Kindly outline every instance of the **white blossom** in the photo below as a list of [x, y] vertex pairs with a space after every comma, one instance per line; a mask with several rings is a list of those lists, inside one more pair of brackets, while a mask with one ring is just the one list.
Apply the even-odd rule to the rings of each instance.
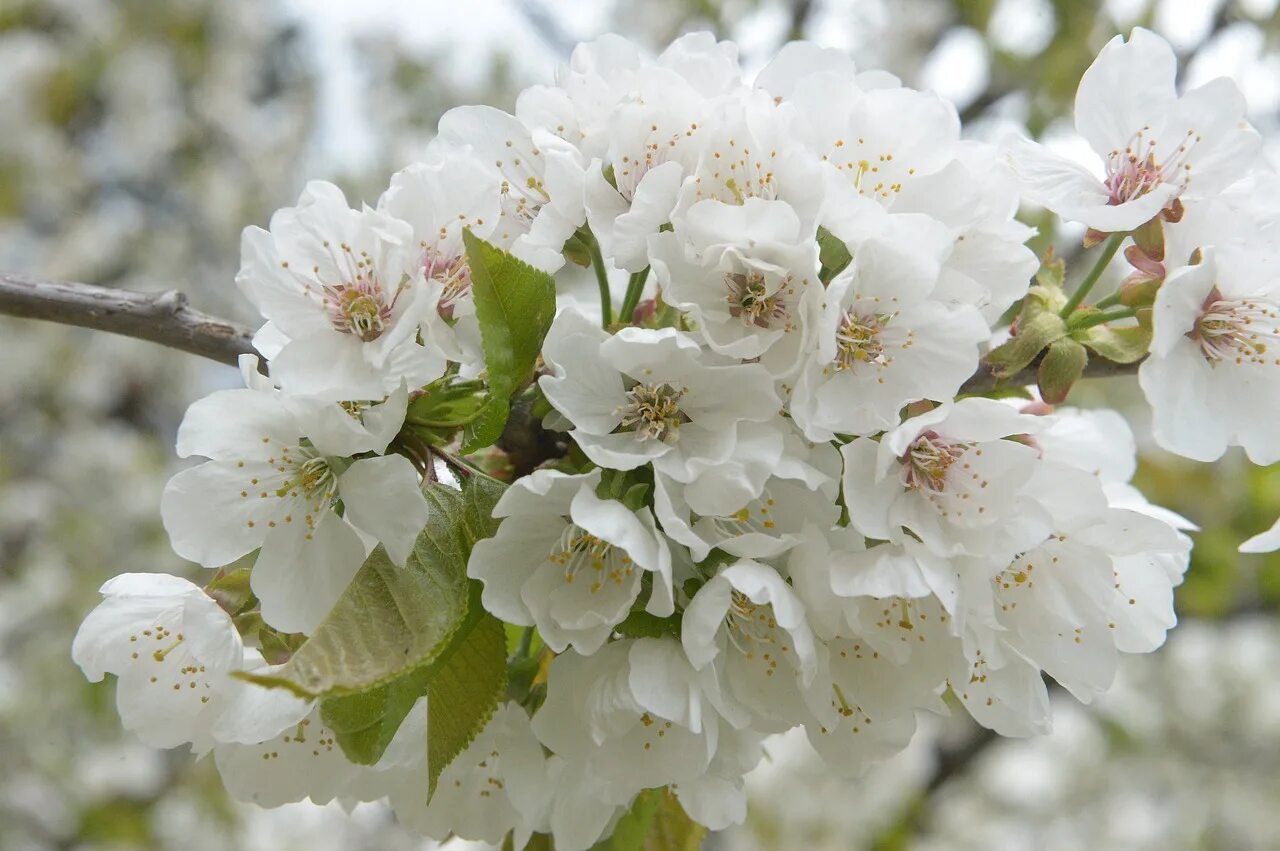
[[212, 727], [229, 705], [230, 673], [244, 667], [245, 650], [230, 617], [199, 587], [186, 580], [165, 574], [123, 573], [101, 586], [102, 602], [84, 619], [72, 646], [72, 658], [90, 681], [99, 682], [107, 672], [117, 676], [116, 703], [123, 725], [150, 746], [168, 748], [190, 743], [199, 754], [213, 745]]
[[1008, 154], [1029, 199], [1068, 219], [1103, 232], [1128, 232], [1155, 217], [1176, 200], [1186, 203], [1210, 197], [1243, 175], [1252, 164], [1261, 139], [1246, 122], [1244, 97], [1232, 81], [1221, 77], [1179, 96], [1175, 90], [1176, 59], [1170, 45], [1151, 31], [1135, 27], [1127, 41], [1117, 35], [1103, 49], [1081, 79], [1075, 103], [1075, 128], [1102, 161], [1102, 179], [1082, 166], [1025, 139], [1010, 140]]
[[340, 190], [329, 183], [311, 182], [295, 207], [277, 211], [268, 230], [247, 227], [242, 237], [242, 268], [236, 279], [239, 288], [269, 322], [255, 338], [255, 345], [270, 359], [272, 375], [288, 392], [331, 400], [379, 400], [405, 382], [417, 387], [442, 375], [446, 359], [428, 331], [425, 346], [416, 339], [435, 312], [442, 290], [438, 282], [423, 279], [414, 246], [412, 229], [407, 223], [370, 209], [351, 210]]
[[766, 422], [777, 416], [780, 404], [769, 375], [759, 364], [736, 364], [702, 351], [695, 339], [674, 329], [625, 328], [610, 337], [571, 308], [558, 314], [544, 345], [544, 357], [554, 373], [541, 379], [540, 386], [553, 406], [574, 426], [570, 434], [588, 457], [603, 467], [627, 471], [651, 462], [656, 470], [686, 483], [697, 474], [697, 465], [722, 463], [734, 453], [738, 422]]
[[[219, 391], [191, 405], [179, 431], [177, 449], [179, 456], [201, 455], [211, 460], [176, 474], [166, 486], [160, 511], [176, 553], [208, 567], [223, 566], [259, 548], [252, 575], [252, 587], [261, 602], [263, 619], [283, 632], [310, 632], [331, 609], [373, 545], [366, 540], [382, 541], [394, 562], [403, 563], [426, 519], [427, 508], [415, 470], [407, 459], [391, 455], [349, 459], [358, 454], [383, 451], [404, 419], [405, 391], [355, 417], [339, 404], [296, 399], [268, 390], [241, 389]], [[339, 499], [346, 510], [341, 516], [334, 509]]]
[[1200, 264], [1175, 270], [1161, 286], [1154, 305], [1151, 354], [1139, 370], [1140, 385], [1152, 407], [1154, 436], [1162, 447], [1194, 460], [1213, 461], [1230, 446], [1241, 445], [1254, 463], [1266, 465], [1280, 460], [1280, 436], [1274, 427], [1280, 408], [1280, 294], [1276, 284], [1276, 261], [1269, 256], [1240, 251], [1210, 249]]
[[493, 515], [503, 519], [496, 536], [477, 542], [467, 566], [469, 575], [484, 582], [483, 601], [486, 608], [509, 623], [537, 626], [544, 641], [559, 653], [571, 644], [580, 654], [594, 653], [609, 637], [614, 627], [626, 617], [640, 592], [643, 575], [651, 574], [652, 584], [645, 610], [662, 618], [674, 612], [671, 554], [648, 509], [634, 510], [615, 500], [601, 498], [596, 492], [601, 479], [600, 471], [574, 476], [543, 469], [517, 482], [501, 497]]

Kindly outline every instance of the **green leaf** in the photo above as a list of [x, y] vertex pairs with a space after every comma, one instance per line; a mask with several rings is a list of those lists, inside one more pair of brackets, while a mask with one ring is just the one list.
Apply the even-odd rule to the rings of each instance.
[[1113, 327], [1106, 325], [1098, 325], [1075, 331], [1072, 337], [1103, 358], [1122, 364], [1134, 363], [1143, 358], [1149, 350], [1152, 334], [1152, 329], [1136, 325], [1130, 326]]
[[467, 455], [493, 444], [501, 437], [510, 414], [510, 403], [506, 397], [490, 396], [474, 419], [463, 428], [463, 439], [459, 451], [463, 455]]
[[325, 699], [321, 704], [322, 720], [334, 733], [346, 757], [357, 764], [372, 765], [379, 760], [416, 701], [425, 691], [434, 666], [424, 665], [382, 686], [364, 692]]
[[507, 688], [506, 639], [503, 623], [481, 608], [479, 583], [474, 583], [469, 621], [460, 632], [449, 652], [433, 669], [427, 688], [427, 748], [429, 779], [429, 794], [433, 794], [439, 776], [443, 769], [474, 740], [492, 716]]
[[852, 255], [845, 243], [825, 228], [819, 226], [818, 231], [819, 257], [822, 268], [819, 279], [824, 283], [828, 283], [851, 263]]
[[1056, 341], [1050, 345], [1038, 369], [1038, 383], [1041, 396], [1045, 402], [1056, 405], [1064, 401], [1074, 383], [1079, 380], [1088, 361], [1088, 355], [1083, 345], [1069, 338], [1064, 338]]
[[428, 384], [409, 402], [406, 418], [407, 424], [431, 427], [458, 427], [474, 420], [487, 400], [480, 381], [458, 381], [451, 376]]
[[555, 314], [555, 285], [552, 277], [464, 230], [464, 238], [491, 397], [485, 408], [470, 428], [464, 453], [492, 444], [501, 434], [509, 412], [509, 399], [531, 380], [542, 342]]
[[621, 635], [632, 638], [650, 637], [655, 638], [673, 637], [678, 639], [680, 635], [680, 619], [676, 616], [661, 618], [642, 610], [637, 610], [629, 613], [627, 617], [616, 626], [615, 630]]
[[684, 811], [675, 795], [668, 790], [653, 790], [659, 802], [643, 847], [645, 851], [698, 851], [707, 833], [707, 829], [692, 820]]
[[1066, 324], [1055, 312], [1041, 312], [1029, 317], [1025, 313], [1018, 325], [1017, 334], [987, 354], [986, 359], [992, 368], [992, 372], [999, 378], [1007, 378], [1027, 367], [1046, 347], [1067, 334]]
[[663, 790], [651, 789], [640, 792], [629, 809], [618, 821], [611, 836], [595, 844], [590, 851], [644, 851], [646, 839], [652, 828], [659, 806]]
[[241, 677], [268, 687], [284, 687], [304, 697], [331, 697], [374, 689], [438, 658], [467, 620], [472, 591], [465, 566], [474, 542], [492, 534], [497, 526], [490, 513], [505, 486], [486, 477], [474, 476], [458, 491], [442, 485], [431, 485], [424, 491], [432, 509], [428, 521], [403, 568], [393, 564], [381, 545], [368, 557], [337, 604], [312, 635], [276, 674], [269, 676], [245, 674]]

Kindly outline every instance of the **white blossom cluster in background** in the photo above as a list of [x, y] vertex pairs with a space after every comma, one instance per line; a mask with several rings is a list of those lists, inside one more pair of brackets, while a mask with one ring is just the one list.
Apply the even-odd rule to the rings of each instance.
[[[1274, 176], [1254, 172], [1258, 139], [1230, 82], [1177, 94], [1173, 51], [1149, 31], [1110, 42], [1080, 84], [1076, 127], [1099, 155], [1095, 173], [1018, 139], [998, 148], [962, 139], [954, 106], [830, 50], [792, 42], [750, 84], [742, 81], [733, 44], [691, 34], [651, 59], [617, 36], [579, 47], [554, 84], [525, 90], [512, 115], [481, 105], [450, 110], [422, 161], [397, 173], [376, 205], [354, 208], [332, 184], [310, 183], [298, 204], [244, 234], [239, 288], [266, 320], [254, 339], [270, 378], [244, 357], [245, 389], [222, 390], [191, 405], [177, 438], [178, 455], [206, 459], [170, 480], [160, 510], [175, 552], [219, 572], [208, 589], [162, 574], [126, 573], [111, 580], [77, 636], [72, 655], [92, 681], [114, 673], [121, 720], [147, 744], [211, 752], [232, 796], [260, 804], [388, 799], [401, 822], [430, 836], [523, 843], [548, 832], [560, 850], [588, 848], [612, 830], [644, 790], [667, 787], [692, 821], [716, 831], [745, 819], [744, 775], [760, 761], [764, 738], [799, 727], [834, 775], [852, 776], [907, 747], [919, 712], [959, 707], [1001, 735], [1028, 736], [1050, 728], [1045, 673], [1086, 703], [1110, 687], [1121, 654], [1156, 650], [1175, 621], [1171, 596], [1188, 563], [1189, 525], [1133, 489], [1134, 437], [1118, 414], [1059, 406], [1089, 360], [1138, 361], [1162, 446], [1203, 461], [1239, 444], [1260, 465], [1280, 459], [1280, 311]], [[515, 476], [491, 510], [498, 530], [470, 545], [466, 568], [485, 611], [513, 629], [507, 699], [474, 709], [484, 725], [444, 767], [428, 754], [435, 715], [423, 684], [369, 766], [348, 758], [357, 732], [327, 722], [325, 688], [263, 688], [333, 637], [363, 565], [383, 562], [388, 589], [427, 543], [441, 551], [438, 493], [501, 475], [497, 434], [476, 438], [512, 404], [560, 436], [561, 450]], [[1023, 198], [1087, 226], [1102, 260], [1074, 292], [1023, 244], [1033, 232], [1013, 217]], [[600, 306], [564, 298], [544, 338], [527, 345], [536, 276], [575, 277], [574, 262], [597, 270]], [[1085, 300], [1101, 269], [1121, 248], [1133, 271], [1115, 295]], [[1040, 395], [982, 379], [1018, 375], [1036, 365]], [[233, 604], [223, 581], [250, 560], [249, 584]], [[1246, 543], [1253, 551], [1280, 545], [1276, 530]]]

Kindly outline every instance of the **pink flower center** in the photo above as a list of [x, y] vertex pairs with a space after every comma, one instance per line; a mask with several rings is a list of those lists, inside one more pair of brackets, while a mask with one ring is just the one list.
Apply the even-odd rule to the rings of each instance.
[[452, 319], [458, 302], [470, 294], [471, 288], [471, 280], [470, 269], [464, 254], [448, 256], [428, 246], [424, 251], [422, 262], [426, 278], [440, 281], [444, 289], [437, 308], [440, 315], [446, 319]]
[[[1198, 343], [1203, 356], [1211, 365], [1223, 362], [1263, 364], [1268, 362], [1267, 353], [1280, 350], [1280, 306], [1270, 299], [1226, 299], [1215, 286], [1206, 299], [1200, 316], [1187, 336]], [[1273, 357], [1270, 362], [1280, 366], [1280, 358]]]
[[358, 273], [353, 282], [325, 286], [323, 295], [325, 307], [332, 326], [339, 331], [352, 334], [365, 342], [375, 341], [392, 321], [392, 305], [385, 299], [381, 283], [372, 275], [372, 269], [367, 273]]
[[970, 448], [971, 444], [950, 441], [940, 436], [937, 432], [929, 430], [917, 437], [901, 457], [903, 482], [907, 488], [937, 493], [944, 490], [948, 473], [957, 460]]
[[1136, 132], [1123, 150], [1114, 150], [1107, 156], [1105, 185], [1109, 196], [1108, 205], [1119, 205], [1146, 195], [1162, 184], [1177, 184], [1179, 195], [1190, 181], [1192, 167], [1187, 158], [1191, 150], [1203, 138], [1190, 129], [1180, 145], [1162, 161], [1157, 150], [1157, 140], [1148, 137], [1150, 126]]

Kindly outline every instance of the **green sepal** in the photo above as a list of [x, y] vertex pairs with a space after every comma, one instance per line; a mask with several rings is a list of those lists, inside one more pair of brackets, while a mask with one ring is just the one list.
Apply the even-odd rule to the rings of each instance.
[[1145, 357], [1149, 350], [1152, 337], [1151, 328], [1138, 325], [1115, 327], [1103, 324], [1077, 330], [1071, 334], [1072, 338], [1088, 347], [1091, 351], [1108, 360], [1123, 364], [1135, 363]]
[[1056, 405], [1064, 401], [1075, 382], [1079, 380], [1088, 362], [1088, 355], [1083, 345], [1069, 338], [1062, 338], [1051, 343], [1039, 365], [1037, 375], [1039, 388], [1042, 399], [1047, 403]]
[[1016, 335], [987, 354], [986, 360], [996, 378], [1008, 378], [1030, 365], [1040, 353], [1056, 341], [1068, 335], [1066, 324], [1056, 312], [1047, 311], [1035, 312], [1029, 317], [1025, 312], [1019, 323]]
[[1039, 286], [1049, 289], [1063, 290], [1066, 270], [1066, 264], [1061, 258], [1057, 257], [1051, 245], [1042, 259], [1041, 265], [1035, 275], [1036, 282]]

